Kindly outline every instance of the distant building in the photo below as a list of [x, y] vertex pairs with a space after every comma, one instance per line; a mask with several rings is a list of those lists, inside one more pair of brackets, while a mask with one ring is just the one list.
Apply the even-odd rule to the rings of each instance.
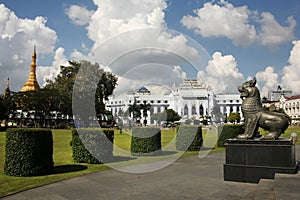
[[296, 95], [285, 99], [284, 105], [284, 109], [287, 114], [289, 115], [292, 120], [293, 123], [299, 123], [300, 121], [300, 95]]
[[221, 113], [224, 118], [232, 112], [239, 112], [241, 115], [241, 104], [242, 102], [239, 94], [219, 94], [215, 95], [212, 89], [207, 84], [198, 82], [197, 79], [186, 79], [178, 86], [173, 86], [169, 94], [159, 95], [152, 94], [146, 87], [142, 87], [136, 90], [130, 90], [125, 94], [117, 97], [113, 96], [110, 96], [106, 105], [107, 109], [111, 111], [114, 116], [121, 117], [124, 122], [127, 123], [132, 119], [132, 115], [127, 117], [126, 112], [130, 106], [135, 102], [137, 104], [148, 103], [151, 105], [151, 109], [147, 113], [147, 124], [157, 124], [151, 117], [153, 114], [162, 112], [166, 109], [172, 109], [178, 113], [181, 117], [181, 121], [188, 119], [202, 120], [205, 116], [210, 116], [215, 106], [219, 107]]
[[277, 88], [277, 90], [269, 90], [268, 93], [268, 101], [275, 102], [280, 100], [281, 96], [288, 97], [290, 97], [292, 95], [292, 91], [290, 90], [283, 90], [280, 85]]

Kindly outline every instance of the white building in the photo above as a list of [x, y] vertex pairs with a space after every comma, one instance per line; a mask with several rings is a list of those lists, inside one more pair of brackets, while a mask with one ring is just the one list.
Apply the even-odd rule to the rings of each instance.
[[289, 115], [292, 120], [293, 123], [299, 123], [300, 121], [300, 95], [296, 95], [288, 98], [285, 98], [284, 107], [285, 112]]
[[169, 94], [159, 95], [152, 94], [146, 87], [142, 87], [134, 91], [130, 90], [126, 94], [116, 97], [111, 95], [106, 105], [108, 110], [112, 111], [112, 114], [122, 119], [124, 123], [129, 123], [132, 118], [132, 113], [130, 117], [126, 112], [131, 104], [137, 103], [137, 105], [146, 103], [151, 105], [151, 109], [147, 113], [147, 124], [157, 124], [151, 117], [153, 114], [162, 112], [166, 109], [172, 109], [178, 113], [181, 116], [182, 120], [190, 119], [201, 120], [205, 116], [210, 116], [215, 106], [219, 107], [224, 118], [232, 112], [241, 112], [241, 104], [242, 102], [238, 94], [221, 94], [215, 95], [211, 88], [207, 85], [203, 83], [198, 83], [197, 79], [186, 79], [182, 84], [177, 87], [174, 85], [171, 92]]

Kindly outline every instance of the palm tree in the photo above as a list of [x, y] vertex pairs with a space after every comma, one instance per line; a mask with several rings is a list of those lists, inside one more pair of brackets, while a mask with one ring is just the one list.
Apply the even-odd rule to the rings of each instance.
[[138, 106], [134, 100], [134, 103], [131, 105], [129, 105], [128, 110], [129, 116], [132, 112], [133, 116], [133, 121], [136, 122], [137, 122], [136, 119], [141, 117], [141, 113], [140, 111], [139, 104]]
[[144, 120], [144, 124], [146, 127], [147, 123], [147, 119], [146, 119], [148, 115], [147, 112], [148, 110], [149, 112], [151, 108], [151, 104], [147, 103], [145, 102], [147, 101], [143, 101], [143, 102], [144, 103], [139, 105], [140, 111], [141, 109], [143, 114]]

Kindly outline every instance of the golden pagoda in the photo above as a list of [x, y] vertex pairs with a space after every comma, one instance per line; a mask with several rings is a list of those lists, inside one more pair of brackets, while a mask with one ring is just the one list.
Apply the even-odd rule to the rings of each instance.
[[21, 92], [31, 91], [40, 90], [40, 88], [36, 78], [36, 48], [34, 45], [34, 50], [32, 56], [32, 61], [30, 67], [30, 73], [28, 79], [25, 84], [21, 90]]

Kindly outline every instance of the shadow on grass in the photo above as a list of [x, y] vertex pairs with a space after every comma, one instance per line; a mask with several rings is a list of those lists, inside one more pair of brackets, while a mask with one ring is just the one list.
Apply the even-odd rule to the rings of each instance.
[[136, 159], [137, 158], [132, 157], [120, 156], [113, 156], [111, 159], [111, 160], [104, 162], [106, 163], [110, 163], [121, 162], [128, 161]]
[[66, 165], [54, 166], [53, 170], [52, 170], [51, 174], [60, 174], [64, 173], [75, 172], [85, 170], [89, 167], [81, 165], [73, 164], [75, 165], [69, 164], [71, 165]]
[[143, 156], [165, 156], [172, 155], [178, 153], [177, 151], [154, 151], [156, 152], [144, 153], [132, 153], [133, 156], [138, 156], [136, 157]]

